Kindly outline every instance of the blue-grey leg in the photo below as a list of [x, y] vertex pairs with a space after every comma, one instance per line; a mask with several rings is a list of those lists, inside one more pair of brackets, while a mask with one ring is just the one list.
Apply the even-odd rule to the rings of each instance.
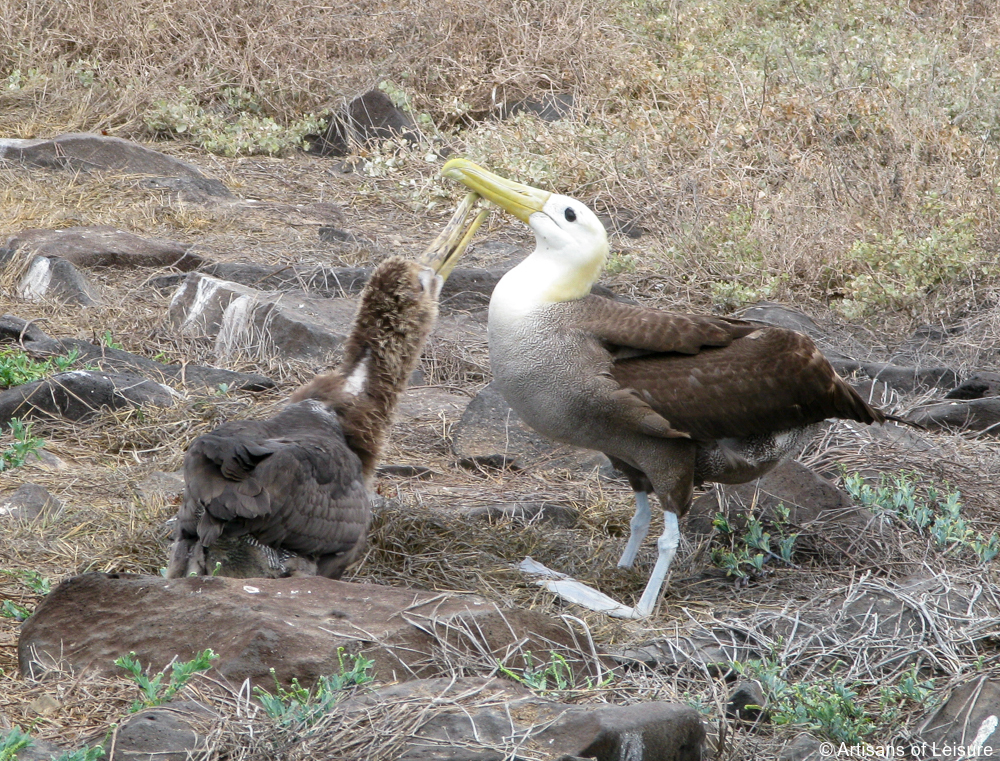
[[651, 614], [659, 597], [664, 582], [679, 545], [680, 536], [677, 515], [667, 509], [664, 513], [665, 528], [663, 533], [657, 542], [658, 554], [657, 560], [646, 587], [634, 612], [634, 618], [643, 618]]
[[618, 563], [618, 568], [631, 568], [643, 540], [647, 536], [651, 520], [651, 511], [647, 492], [636, 492], [635, 493], [636, 505], [636, 511], [630, 522], [630, 535], [626, 546]]

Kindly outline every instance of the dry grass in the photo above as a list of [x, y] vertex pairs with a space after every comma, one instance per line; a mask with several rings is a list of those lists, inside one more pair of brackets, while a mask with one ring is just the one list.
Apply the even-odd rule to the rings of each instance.
[[[802, 306], [849, 356], [969, 370], [992, 368], [1000, 329], [996, 231], [1000, 206], [1000, 3], [753, 2], [684, 4], [433, 0], [418, 3], [192, 2], [0, 0], [0, 137], [44, 137], [77, 129], [151, 140], [147, 117], [159, 104], [208, 110], [234, 120], [250, 112], [288, 126], [379, 84], [418, 115], [429, 145], [358, 150], [350, 173], [312, 156], [215, 156], [186, 140], [160, 141], [155, 147], [196, 164], [257, 205], [192, 206], [118, 175], [68, 175], [0, 164], [0, 237], [25, 228], [107, 225], [190, 244], [207, 259], [274, 265], [359, 265], [396, 251], [417, 253], [439, 225], [457, 189], [440, 179], [427, 147], [446, 145], [507, 175], [577, 196], [619, 221], [634, 219], [648, 231], [638, 241], [614, 234], [610, 285], [646, 304], [725, 312], [762, 297]], [[861, 683], [859, 701], [878, 714], [878, 689], [917, 661], [940, 693], [965, 674], [998, 670], [992, 649], [1000, 608], [991, 591], [997, 573], [964, 555], [938, 553], [926, 537], [900, 528], [882, 545], [846, 561], [823, 556], [740, 587], [713, 572], [708, 545], [684, 544], [666, 597], [652, 622], [622, 622], [575, 610], [603, 649], [672, 648], [708, 635], [740, 658], [750, 649], [775, 658], [787, 679], [810, 682], [839, 660], [842, 679]], [[533, 467], [519, 473], [470, 472], [457, 467], [450, 448], [454, 415], [400, 427], [385, 460], [431, 468], [430, 480], [386, 478], [368, 552], [355, 580], [477, 592], [499, 602], [561, 614], [568, 610], [512, 569], [527, 554], [628, 602], [640, 593], [653, 558], [647, 546], [632, 572], [614, 569], [632, 510], [631, 492], [620, 482]], [[0, 524], [0, 569], [33, 569], [54, 581], [88, 570], [158, 572], [166, 557], [165, 521], [176, 509], [169, 496], [139, 488], [151, 471], [175, 471], [190, 440], [226, 419], [269, 414], [288, 391], [318, 368], [268, 355], [229, 358], [227, 368], [268, 374], [280, 384], [273, 394], [188, 397], [173, 408], [107, 414], [85, 424], [46, 422], [36, 429], [65, 464], [58, 470], [32, 464], [3, 475], [3, 492], [30, 481], [44, 486], [67, 506], [58, 521]], [[0, 273], [0, 311], [35, 320], [52, 336], [99, 340], [106, 330], [127, 350], [170, 361], [218, 364], [207, 342], [172, 334], [163, 321], [169, 298], [148, 286], [161, 272], [92, 271], [109, 300], [88, 309], [25, 302], [14, 295], [20, 261]], [[903, 449], [843, 424], [816, 440], [803, 461], [827, 474], [909, 471], [961, 490], [967, 518], [984, 534], [996, 526], [1000, 462], [993, 441], [966, 435], [929, 434], [930, 449]], [[0, 617], [0, 716], [53, 740], [95, 743], [134, 695], [128, 682], [62, 674], [37, 685], [16, 676], [16, 621]], [[771, 727], [755, 734], [722, 719], [730, 682], [718, 670], [697, 660], [620, 671], [609, 687], [563, 697], [620, 703], [666, 698], [701, 705], [720, 731], [721, 759], [764, 758], [797, 730]], [[392, 757], [392, 743], [429, 717], [426, 706], [400, 703], [329, 722], [308, 749], [285, 737], [287, 758], [320, 754], [352, 737], [357, 756]], [[278, 736], [238, 697], [203, 679], [190, 690], [220, 710], [212, 741], [233, 758], [264, 758], [261, 744]], [[428, 382], [469, 397], [489, 378], [484, 346], [447, 335], [429, 345], [423, 369]], [[904, 636], [819, 622], [822, 603], [871, 593], [904, 601], [918, 625]], [[469, 506], [548, 500], [577, 507], [581, 520], [570, 530], [517, 522], [475, 523], [463, 517]], [[547, 92], [573, 94], [576, 118], [548, 124], [527, 116], [490, 120], [502, 104]], [[335, 201], [362, 245], [324, 245], [302, 206]], [[963, 616], [898, 584], [913, 573], [934, 574], [947, 589], [980, 597]], [[864, 274], [889, 287], [915, 273], [927, 276], [900, 299], [875, 293], [863, 316], [847, 302]], [[39, 598], [15, 576], [0, 573], [0, 598], [31, 608]], [[483, 238], [527, 247], [525, 230], [496, 215]], [[474, 245], [465, 259], [476, 266], [508, 266], [508, 250]], [[442, 653], [441, 673], [491, 674], [496, 664], [457, 662]], [[44, 693], [61, 701], [57, 713], [39, 717], [31, 702]], [[900, 234], [907, 243], [892, 249], [898, 268], [875, 259]], [[910, 341], [920, 324], [944, 331], [941, 339]], [[922, 709], [910, 705], [894, 726], [906, 733]], [[811, 620], [819, 629], [808, 637], [789, 637], [789, 630]], [[910, 396], [892, 402], [897, 414], [930, 397]], [[935, 281], [928, 273], [951, 259], [962, 262]], [[434, 711], [477, 704], [472, 696], [434, 706]], [[962, 219], [970, 239], [946, 232]], [[928, 258], [907, 259], [929, 238]]]

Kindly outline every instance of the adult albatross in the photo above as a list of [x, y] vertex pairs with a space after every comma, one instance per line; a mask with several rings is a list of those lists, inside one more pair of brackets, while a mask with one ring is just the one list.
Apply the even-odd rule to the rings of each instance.
[[[369, 493], [375, 468], [397, 401], [419, 359], [425, 341], [436, 320], [438, 299], [443, 283], [486, 214], [481, 211], [466, 225], [476, 194], [469, 193], [446, 227], [418, 263], [394, 256], [378, 265], [360, 296], [359, 307], [338, 369], [317, 377], [291, 394], [290, 403], [270, 419], [228, 422], [193, 441], [184, 459], [185, 490], [177, 521], [167, 576], [172, 578], [210, 573], [219, 556], [223, 575], [247, 575], [246, 568], [277, 567], [280, 575], [318, 574], [338, 579], [364, 548], [370, 516]], [[225, 544], [236, 548], [220, 555], [212, 551]], [[233, 557], [236, 570], [224, 566]]]
[[521, 566], [551, 576], [542, 584], [567, 599], [620, 618], [642, 618], [651, 614], [679, 544], [678, 518], [690, 507], [694, 486], [704, 482], [743, 483], [757, 478], [806, 445], [820, 422], [831, 417], [882, 424], [887, 416], [867, 403], [837, 373], [809, 337], [795, 331], [714, 316], [674, 313], [620, 303], [589, 293], [602, 271], [609, 248], [605, 229], [594, 213], [579, 201], [505, 179], [459, 157], [446, 163], [441, 173], [459, 181], [529, 225], [536, 237], [536, 249], [497, 283], [490, 302], [488, 324], [490, 360], [494, 380], [511, 407], [533, 429], [556, 440], [604, 452], [627, 477], [635, 493], [637, 507], [619, 567], [631, 567], [651, 521], [648, 493], [655, 491], [664, 510], [665, 528], [657, 543], [658, 558], [638, 604], [633, 608], [538, 564]]

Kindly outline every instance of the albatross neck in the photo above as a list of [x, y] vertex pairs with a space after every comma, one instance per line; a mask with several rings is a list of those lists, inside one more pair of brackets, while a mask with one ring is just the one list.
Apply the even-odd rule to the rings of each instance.
[[539, 308], [553, 304], [581, 299], [589, 294], [603, 267], [605, 256], [597, 256], [580, 266], [570, 266], [551, 253], [537, 249], [531, 255], [501, 278], [494, 290], [490, 304], [490, 318], [515, 318], [527, 315]]

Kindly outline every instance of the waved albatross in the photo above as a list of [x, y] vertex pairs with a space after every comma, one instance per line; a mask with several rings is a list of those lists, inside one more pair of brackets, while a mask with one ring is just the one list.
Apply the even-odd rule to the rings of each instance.
[[[167, 574], [169, 578], [210, 573], [217, 557], [234, 560], [235, 572], [223, 566], [222, 574], [245, 576], [245, 567], [279, 567], [282, 575], [320, 575], [336, 579], [359, 557], [366, 540], [370, 516], [369, 488], [396, 403], [421, 355], [422, 347], [436, 320], [441, 286], [487, 213], [482, 210], [465, 226], [477, 194], [469, 193], [446, 227], [418, 263], [394, 256], [377, 266], [361, 295], [359, 308], [338, 369], [317, 377], [291, 394], [290, 403], [269, 419], [228, 422], [193, 441], [184, 460], [185, 491], [177, 522]], [[236, 546], [229, 554], [212, 554], [216, 545]]]
[[529, 225], [536, 236], [536, 250], [500, 280], [491, 297], [488, 321], [490, 362], [494, 379], [508, 403], [529, 426], [555, 440], [604, 452], [627, 477], [635, 493], [637, 507], [619, 567], [631, 567], [651, 521], [648, 493], [655, 491], [664, 510], [665, 528], [657, 543], [658, 558], [638, 604], [633, 608], [529, 560], [521, 568], [550, 576], [542, 585], [571, 601], [623, 618], [642, 618], [651, 614], [679, 544], [678, 518], [690, 507], [694, 486], [706, 482], [743, 483], [763, 475], [785, 457], [799, 452], [825, 418], [844, 418], [868, 424], [885, 422], [886, 415], [870, 406], [835, 371], [809, 337], [795, 331], [721, 317], [675, 313], [619, 303], [590, 293], [604, 266], [609, 247], [605, 229], [594, 213], [580, 201], [504, 179], [464, 159], [452, 159], [442, 168], [443, 175], [459, 181]]

